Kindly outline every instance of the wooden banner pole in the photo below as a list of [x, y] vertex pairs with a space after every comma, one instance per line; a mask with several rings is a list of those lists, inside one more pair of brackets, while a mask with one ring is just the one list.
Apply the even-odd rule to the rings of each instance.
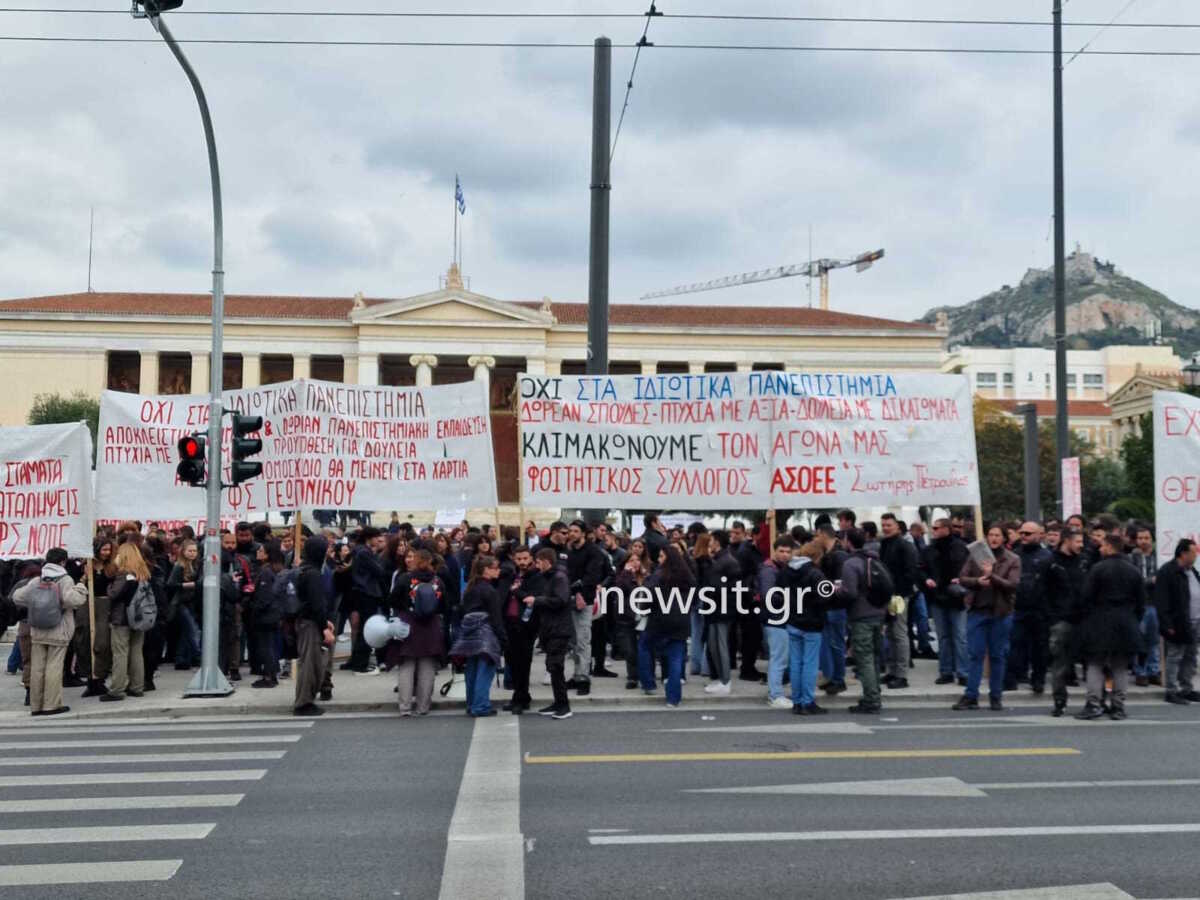
[[524, 533], [525, 518], [523, 450], [522, 439], [523, 434], [520, 398], [521, 394], [520, 385], [520, 377], [519, 375], [514, 390], [514, 411], [516, 418], [517, 428], [516, 432], [517, 437], [518, 481], [518, 507], [519, 513], [518, 532], [520, 541], [524, 545], [528, 543]]
[[302, 527], [302, 515], [299, 509], [295, 512], [295, 520], [293, 542], [293, 560], [292, 567], [294, 568], [299, 565], [302, 555], [303, 540]]
[[89, 559], [86, 570], [88, 597], [88, 609], [90, 634], [91, 679], [97, 680], [96, 669], [95, 639], [96, 635], [94, 577], [93, 569], [94, 559]]

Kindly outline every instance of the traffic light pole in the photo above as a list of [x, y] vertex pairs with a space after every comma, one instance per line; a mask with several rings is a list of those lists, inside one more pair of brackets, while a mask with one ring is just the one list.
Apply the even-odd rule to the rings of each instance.
[[210, 362], [210, 401], [207, 449], [207, 498], [204, 549], [202, 647], [201, 666], [184, 693], [184, 697], [229, 696], [234, 690], [219, 667], [220, 589], [220, 527], [222, 476], [221, 434], [222, 430], [224, 279], [223, 264], [223, 218], [219, 168], [214, 133], [208, 105], [201, 83], [161, 16], [154, 15], [151, 20], [183, 69], [196, 95], [205, 132], [212, 184], [214, 235], [214, 252], [212, 300], [212, 344]]

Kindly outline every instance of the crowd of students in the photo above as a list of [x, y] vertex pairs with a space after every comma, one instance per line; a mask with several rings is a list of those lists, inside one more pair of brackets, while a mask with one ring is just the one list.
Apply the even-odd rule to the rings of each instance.
[[[437, 671], [451, 666], [464, 677], [470, 716], [496, 715], [490, 692], [499, 670], [511, 695], [502, 709], [517, 715], [531, 710], [530, 674], [535, 655], [542, 652], [553, 701], [537, 712], [559, 719], [571, 717], [570, 694], [588, 695], [594, 678], [620, 678], [607, 661], [624, 664], [625, 688], [656, 695], [661, 677], [667, 705], [679, 706], [687, 677], [707, 677], [706, 693], [729, 694], [733, 677], [764, 684], [766, 705], [811, 717], [828, 712], [818, 701], [845, 692], [847, 666], [854, 666], [863, 696], [848, 711], [876, 715], [884, 691], [904, 691], [914, 658], [937, 659], [939, 684], [957, 683], [965, 689], [954, 709], [977, 709], [987, 659], [989, 707], [1002, 710], [1002, 695], [1024, 682], [1039, 696], [1050, 682], [1054, 716], [1064, 714], [1079, 663], [1085, 666], [1086, 700], [1079, 718], [1124, 718], [1127, 680], [1164, 686], [1170, 704], [1200, 702], [1193, 683], [1200, 630], [1200, 583], [1194, 543], [1180, 540], [1171, 563], [1157, 567], [1152, 529], [1102, 516], [1092, 521], [993, 523], [977, 542], [970, 524], [955, 516], [910, 525], [888, 512], [875, 524], [844, 510], [771, 538], [768, 526], [668, 529], [651, 513], [636, 537], [579, 521], [498, 531], [490, 526], [418, 531], [394, 517], [388, 528], [302, 530], [299, 549], [293, 531], [243, 523], [220, 535], [219, 666], [232, 682], [248, 669], [254, 689], [275, 689], [296, 664], [293, 708], [297, 715], [319, 715], [333, 695], [335, 637], [350, 629], [350, 657], [338, 668], [351, 672], [393, 671], [400, 714], [421, 716], [431, 711]], [[33, 716], [64, 712], [63, 687], [83, 687], [82, 697], [113, 703], [155, 689], [155, 671], [166, 663], [184, 671], [200, 665], [205, 553], [187, 526], [172, 533], [132, 522], [98, 531], [92, 560], [71, 560], [59, 549], [40, 560], [0, 566], [3, 614], [18, 630], [8, 671], [20, 671]], [[751, 601], [744, 606], [633, 602], [636, 595], [689, 597], [705, 586], [727, 597], [736, 584]], [[367, 625], [379, 614], [393, 619], [382, 638]]]

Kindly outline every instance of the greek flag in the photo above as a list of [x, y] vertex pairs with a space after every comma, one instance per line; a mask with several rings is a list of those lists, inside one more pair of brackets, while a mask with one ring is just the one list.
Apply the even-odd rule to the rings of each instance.
[[460, 214], [465, 214], [466, 208], [464, 195], [458, 176], [456, 176], [455, 198], [458, 208]]

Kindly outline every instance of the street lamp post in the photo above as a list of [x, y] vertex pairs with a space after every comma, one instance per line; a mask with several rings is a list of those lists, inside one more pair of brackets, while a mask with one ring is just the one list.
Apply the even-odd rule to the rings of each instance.
[[223, 263], [223, 223], [219, 167], [213, 127], [206, 97], [197, 75], [161, 17], [161, 13], [181, 6], [184, 0], [133, 0], [132, 14], [136, 18], [147, 18], [164, 40], [184, 71], [196, 95], [206, 139], [212, 186], [214, 237], [214, 251], [212, 299], [212, 339], [210, 365], [210, 396], [208, 429], [207, 494], [204, 549], [206, 561], [202, 586], [203, 616], [201, 666], [184, 693], [184, 697], [227, 696], [233, 693], [232, 687], [220, 669], [218, 655], [220, 612], [220, 558], [219, 530], [221, 509], [222, 467], [221, 439], [222, 429], [224, 278]]
[[1200, 353], [1196, 353], [1192, 358], [1189, 364], [1183, 367], [1181, 374], [1184, 386], [1193, 392], [1200, 388]]

